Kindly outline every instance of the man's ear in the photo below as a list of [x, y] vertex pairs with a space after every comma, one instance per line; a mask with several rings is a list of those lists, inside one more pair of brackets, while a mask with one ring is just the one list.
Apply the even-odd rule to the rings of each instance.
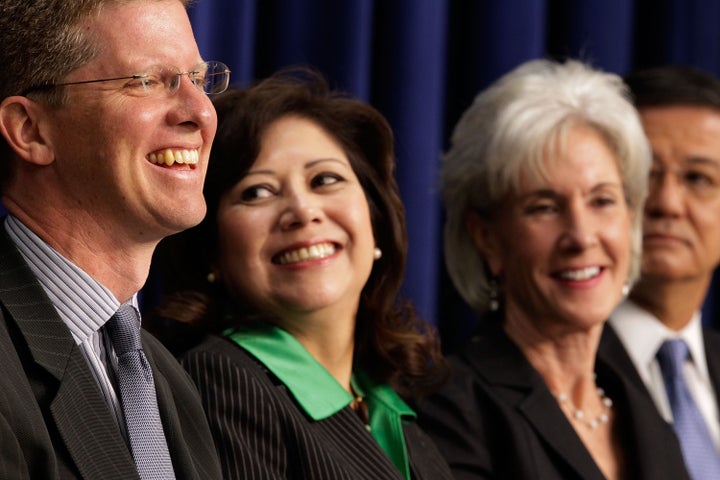
[[483, 218], [476, 211], [471, 211], [466, 214], [465, 221], [465, 227], [476, 247], [481, 253], [485, 259], [487, 265], [493, 276], [500, 278], [503, 268], [501, 241], [498, 234], [496, 227]]
[[22, 160], [41, 166], [51, 164], [54, 160], [54, 153], [44, 128], [42, 128], [46, 107], [23, 96], [12, 96], [4, 99], [0, 104], [0, 132], [10, 146]]

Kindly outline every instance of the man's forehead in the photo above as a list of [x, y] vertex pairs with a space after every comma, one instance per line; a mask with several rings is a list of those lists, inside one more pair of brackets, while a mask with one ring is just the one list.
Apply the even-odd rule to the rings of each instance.
[[131, 69], [142, 69], [154, 65], [169, 65], [184, 70], [198, 64], [202, 61], [185, 7], [179, 0], [132, 0], [118, 2], [104, 10], [100, 14], [87, 19], [85, 26], [98, 51], [98, 55], [88, 64], [97, 64], [98, 71], [109, 70], [105, 73], [116, 74], [118, 68]]

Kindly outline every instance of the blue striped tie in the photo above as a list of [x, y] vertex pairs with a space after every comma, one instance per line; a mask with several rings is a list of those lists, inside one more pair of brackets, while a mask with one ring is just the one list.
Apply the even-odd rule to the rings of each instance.
[[155, 388], [151, 368], [142, 349], [138, 317], [135, 307], [124, 303], [107, 323], [107, 329], [118, 359], [118, 370], [117, 374], [121, 401], [131, 449], [141, 480], [166, 480], [175, 478], [173, 469], [158, 409]]
[[666, 340], [658, 350], [657, 357], [662, 373], [673, 416], [673, 426], [679, 439], [685, 462], [691, 476], [695, 480], [720, 480], [720, 457], [717, 452], [706, 424], [685, 382], [683, 372], [683, 366], [689, 355], [688, 347], [682, 339]]

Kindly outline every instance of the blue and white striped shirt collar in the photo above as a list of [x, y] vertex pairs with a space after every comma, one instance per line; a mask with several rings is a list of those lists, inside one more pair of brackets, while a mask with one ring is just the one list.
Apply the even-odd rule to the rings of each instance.
[[[5, 229], [17, 247], [49, 297], [63, 321], [69, 329], [76, 343], [80, 344], [87, 340], [104, 325], [121, 304], [110, 291], [93, 278], [60, 254], [46, 243], [15, 217], [8, 215], [5, 224]], [[137, 294], [130, 301], [137, 310]]]

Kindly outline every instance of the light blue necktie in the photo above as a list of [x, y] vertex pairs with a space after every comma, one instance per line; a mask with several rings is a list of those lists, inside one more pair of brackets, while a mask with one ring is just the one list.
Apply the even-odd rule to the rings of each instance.
[[673, 416], [673, 425], [679, 440], [686, 465], [691, 476], [695, 480], [720, 480], [720, 457], [716, 450], [709, 431], [695, 401], [689, 391], [683, 375], [683, 366], [689, 355], [688, 347], [682, 339], [673, 339], [664, 341], [657, 353], [657, 357], [662, 373]]
[[107, 330], [118, 358], [118, 369], [117, 374], [121, 401], [126, 423], [131, 451], [141, 480], [171, 480], [175, 477], [159, 413], [152, 372], [141, 345], [139, 324], [136, 309], [128, 304], [123, 304], [107, 323]]

